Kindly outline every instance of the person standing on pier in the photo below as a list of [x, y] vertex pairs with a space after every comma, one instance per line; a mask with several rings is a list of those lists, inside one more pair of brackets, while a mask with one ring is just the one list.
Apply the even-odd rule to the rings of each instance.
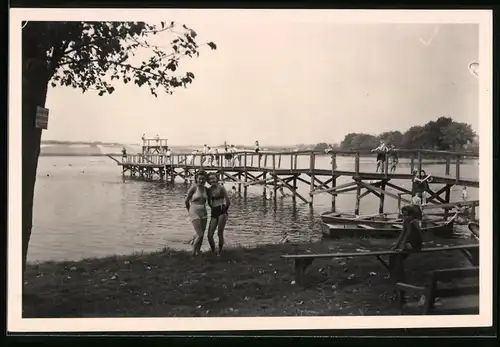
[[391, 146], [390, 145], [389, 154], [391, 161], [390, 173], [392, 174], [396, 172], [396, 168], [399, 161], [397, 151], [394, 145], [393, 144]]
[[123, 147], [122, 150], [122, 161], [126, 161], [125, 160], [127, 156], [127, 153], [125, 147]]
[[209, 145], [208, 150], [208, 163], [210, 167], [213, 167], [214, 165], [214, 156], [215, 152], [213, 147], [212, 149]]
[[418, 195], [421, 201], [421, 204], [424, 205], [426, 204], [426, 194], [429, 190], [429, 184], [428, 182], [432, 179], [431, 176], [426, 174], [425, 170], [421, 170], [420, 173], [414, 172], [414, 176], [412, 180], [412, 196]]
[[220, 156], [217, 148], [215, 148], [214, 151], [215, 162], [217, 167], [221, 166], [220, 165]]
[[377, 163], [376, 172], [378, 172], [380, 168], [381, 169], [381, 173], [384, 173], [384, 165], [386, 160], [387, 154], [387, 147], [384, 140], [382, 138], [380, 141], [380, 145], [374, 149], [372, 149], [372, 152], [376, 152], [377, 154], [377, 158], [376, 156]]
[[207, 225], [207, 215], [206, 204], [208, 200], [208, 194], [206, 186], [205, 188], [206, 178], [206, 173], [200, 169], [195, 175], [195, 181], [188, 191], [185, 201], [185, 206], [188, 212], [192, 224], [195, 230], [196, 234], [193, 244], [193, 249], [192, 253], [194, 257], [199, 254], [201, 249], [205, 230]]
[[155, 140], [156, 138], [156, 145], [159, 146], [160, 138], [158, 134], [157, 133]]
[[167, 147], [166, 150], [166, 163], [168, 164], [172, 164], [171, 159], [171, 155], [172, 153], [169, 147]]
[[204, 145], [201, 152], [202, 153], [201, 160], [201, 166], [203, 166], [203, 165], [206, 160], [206, 156], [208, 153], [209, 149], [207, 145], [208, 144], [204, 144]]
[[258, 154], [259, 166], [260, 164], [260, 162], [262, 155], [260, 152], [260, 148], [259, 141], [255, 141], [255, 153]]
[[238, 165], [240, 165], [240, 160], [239, 155], [236, 150], [235, 146], [232, 144], [230, 147], [230, 151], [232, 158], [232, 167], [234, 168], [236, 164], [236, 161], [238, 161]]
[[227, 144], [225, 144], [224, 151], [224, 158], [226, 161], [227, 166], [231, 166], [232, 154], [229, 152]]
[[223, 186], [219, 184], [217, 174], [211, 172], [208, 176], [208, 182], [210, 186], [208, 189], [208, 203], [211, 209], [211, 217], [209, 225], [207, 238], [212, 252], [216, 252], [214, 237], [215, 230], [217, 230], [218, 236], [218, 255], [220, 255], [222, 251], [224, 243], [224, 231], [228, 216], [228, 211], [230, 204], [230, 199], [227, 191]]

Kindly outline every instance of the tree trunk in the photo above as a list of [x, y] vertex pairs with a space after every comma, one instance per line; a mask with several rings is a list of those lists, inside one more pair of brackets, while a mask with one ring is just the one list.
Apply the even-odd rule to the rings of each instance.
[[25, 57], [23, 51], [22, 92], [22, 236], [23, 286], [24, 284], [24, 274], [26, 267], [28, 247], [32, 229], [33, 205], [34, 192], [38, 160], [40, 149], [41, 137], [42, 129], [35, 128], [36, 110], [37, 106], [44, 107], [48, 88], [47, 69], [43, 59], [39, 60], [35, 60]]

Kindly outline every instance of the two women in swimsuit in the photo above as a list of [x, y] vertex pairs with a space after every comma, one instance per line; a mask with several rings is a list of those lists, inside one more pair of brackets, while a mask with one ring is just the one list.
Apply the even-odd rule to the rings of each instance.
[[214, 237], [215, 230], [217, 229], [219, 241], [218, 250], [220, 255], [224, 244], [224, 238], [223, 234], [227, 219], [227, 212], [230, 205], [230, 200], [227, 192], [223, 186], [218, 183], [217, 175], [213, 173], [208, 175], [209, 188], [205, 187], [207, 179], [207, 174], [203, 171], [198, 171], [195, 176], [195, 183], [189, 190], [186, 197], [185, 205], [196, 233], [193, 245], [193, 256], [199, 255], [208, 218], [206, 206], [207, 202], [211, 209], [211, 215], [208, 233], [208, 241], [212, 252], [216, 252]]

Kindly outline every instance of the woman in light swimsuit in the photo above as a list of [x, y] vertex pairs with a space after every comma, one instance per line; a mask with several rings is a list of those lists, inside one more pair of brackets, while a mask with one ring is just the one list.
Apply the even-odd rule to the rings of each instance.
[[189, 216], [195, 230], [196, 234], [193, 244], [193, 256], [199, 255], [207, 222], [207, 215], [206, 204], [208, 199], [207, 188], [205, 187], [206, 179], [206, 174], [204, 171], [200, 171], [195, 174], [195, 183], [188, 191], [185, 201], [186, 210], [188, 210]]
[[230, 204], [229, 196], [225, 188], [218, 183], [218, 179], [216, 173], [210, 173], [208, 176], [208, 181], [210, 185], [208, 189], [208, 202], [211, 209], [211, 218], [208, 230], [208, 241], [212, 252], [216, 252], [214, 237], [215, 230], [217, 229], [218, 233], [218, 255], [221, 254], [224, 243], [224, 235], [223, 235], [228, 216], [227, 210], [228, 211]]

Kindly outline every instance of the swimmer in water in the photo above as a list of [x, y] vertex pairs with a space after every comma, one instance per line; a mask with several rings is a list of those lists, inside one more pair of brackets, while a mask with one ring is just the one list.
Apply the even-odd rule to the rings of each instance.
[[208, 181], [210, 185], [208, 189], [208, 202], [211, 209], [211, 217], [208, 230], [208, 241], [212, 252], [216, 252], [214, 237], [215, 229], [218, 233], [218, 255], [220, 255], [222, 251], [224, 243], [224, 231], [228, 216], [228, 210], [230, 206], [230, 201], [229, 196], [225, 188], [219, 184], [217, 175], [211, 172], [208, 176]]
[[231, 195], [234, 196], [238, 196], [241, 194], [237, 191], [236, 186], [233, 185], [231, 189]]
[[207, 215], [206, 204], [208, 200], [208, 194], [206, 186], [205, 188], [206, 178], [206, 174], [204, 171], [200, 171], [195, 174], [195, 182], [188, 191], [185, 201], [185, 206], [188, 212], [192, 224], [196, 233], [193, 244], [193, 249], [192, 253], [194, 257], [199, 254], [203, 240], [204, 233], [207, 225]]
[[467, 187], [465, 186], [464, 185], [461, 193], [461, 196], [463, 201], [467, 201], [468, 197]]

